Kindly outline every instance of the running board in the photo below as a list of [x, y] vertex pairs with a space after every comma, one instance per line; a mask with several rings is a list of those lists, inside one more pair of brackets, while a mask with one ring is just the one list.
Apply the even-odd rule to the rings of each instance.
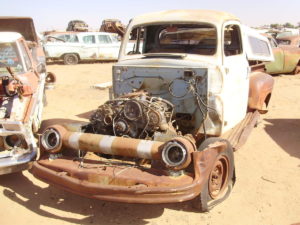
[[223, 135], [221, 137], [227, 140], [231, 143], [232, 146], [234, 151], [238, 150], [241, 146], [245, 144], [247, 139], [255, 125], [256, 125], [260, 115], [258, 111], [257, 110], [252, 112], [248, 112], [243, 120], [237, 125], [234, 128], [227, 132]]

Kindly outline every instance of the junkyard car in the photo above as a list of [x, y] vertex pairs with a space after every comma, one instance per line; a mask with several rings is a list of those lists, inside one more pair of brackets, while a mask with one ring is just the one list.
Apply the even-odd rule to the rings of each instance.
[[290, 45], [278, 45], [278, 44], [274, 38], [270, 36], [268, 36], [269, 40], [271, 44], [275, 60], [274, 61], [267, 64], [266, 65], [266, 72], [271, 74], [288, 73], [299, 74], [300, 72], [300, 48], [296, 46]]
[[46, 75], [45, 58], [43, 49], [37, 38], [32, 19], [27, 18], [0, 17], [0, 112], [0, 174], [12, 173], [29, 168], [29, 162], [35, 158], [38, 152], [38, 148], [33, 134], [39, 129], [43, 108], [44, 90]]
[[[35, 162], [31, 171], [35, 176], [47, 182], [77, 194], [98, 199], [134, 203], [156, 203], [179, 202], [194, 199], [195, 206], [205, 212], [226, 198], [229, 194], [235, 181], [235, 171], [233, 149], [238, 149], [245, 141], [256, 122], [260, 112], [265, 113], [270, 99], [273, 85], [273, 78], [264, 72], [264, 63], [258, 63], [274, 59], [268, 39], [254, 31], [241, 25], [238, 18], [226, 13], [200, 10], [177, 10], [142, 15], [131, 21], [125, 34], [120, 52], [118, 63], [113, 68], [113, 97], [94, 112], [88, 124], [80, 126], [73, 124], [57, 125], [47, 128], [41, 138], [41, 145], [47, 154], [40, 160]], [[135, 47], [127, 48], [133, 41]], [[129, 40], [135, 36], [137, 40]]]
[[125, 33], [126, 27], [126, 26], [122, 24], [120, 20], [116, 19], [106, 19], [102, 21], [102, 24], [99, 30], [100, 32], [104, 32], [115, 33], [119, 35], [121, 36], [119, 37], [123, 37]]
[[82, 33], [74, 32], [65, 32], [63, 33], [57, 33], [46, 36], [47, 41], [44, 45], [45, 53], [47, 59], [54, 60], [63, 60], [65, 65], [70, 65], [77, 64], [81, 60], [117, 60], [121, 42], [117, 38], [115, 34], [100, 32], [86, 32]]
[[288, 45], [300, 48], [300, 36], [298, 35], [296, 36], [290, 36], [278, 38], [276, 38], [278, 44], [281, 45]]
[[66, 31], [77, 31], [84, 32], [88, 31], [88, 26], [84, 21], [78, 20], [73, 20], [69, 22]]

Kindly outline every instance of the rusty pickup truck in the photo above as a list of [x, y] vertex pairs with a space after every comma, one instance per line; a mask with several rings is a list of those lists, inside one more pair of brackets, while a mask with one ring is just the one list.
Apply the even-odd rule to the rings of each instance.
[[46, 66], [45, 57], [42, 46], [39, 41], [35, 30], [32, 18], [8, 17], [0, 17], [0, 175], [20, 171], [28, 168], [39, 152], [36, 139], [33, 134], [38, 131], [42, 118], [42, 113], [45, 97], [44, 93], [46, 80]]
[[[273, 60], [271, 48], [267, 39], [253, 30], [242, 25], [238, 18], [228, 13], [202, 10], [174, 10], [148, 14], [136, 17], [129, 24], [123, 40], [118, 62], [113, 66], [113, 86], [111, 99], [95, 110], [88, 124], [79, 125], [71, 124], [54, 125], [45, 130], [41, 138], [41, 146], [45, 153], [41, 159], [35, 162], [31, 171], [36, 177], [58, 187], [83, 196], [104, 200], [133, 203], [158, 203], [181, 202], [193, 199], [194, 205], [202, 211], [207, 211], [228, 197], [235, 182], [235, 168], [233, 151], [241, 147], [255, 125], [260, 113], [266, 113], [273, 86], [273, 78], [264, 72], [264, 63]], [[131, 49], [127, 46], [134, 43]]]
[[[266, 65], [266, 72], [270, 74], [289, 73], [295, 74], [299, 74], [300, 72], [300, 50], [299, 46], [291, 45], [278, 45], [277, 41], [272, 37], [271, 36], [267, 36], [271, 44], [275, 60], [274, 61], [267, 64]], [[288, 38], [287, 38], [283, 38], [279, 40], [292, 40]], [[295, 40], [297, 39], [296, 37]]]

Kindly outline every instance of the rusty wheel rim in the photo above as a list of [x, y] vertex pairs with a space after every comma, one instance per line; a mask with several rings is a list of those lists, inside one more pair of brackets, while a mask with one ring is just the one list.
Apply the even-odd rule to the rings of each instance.
[[227, 157], [225, 156], [220, 156], [215, 163], [209, 178], [209, 195], [214, 199], [218, 198], [224, 191], [226, 188], [228, 182], [229, 168], [229, 161]]

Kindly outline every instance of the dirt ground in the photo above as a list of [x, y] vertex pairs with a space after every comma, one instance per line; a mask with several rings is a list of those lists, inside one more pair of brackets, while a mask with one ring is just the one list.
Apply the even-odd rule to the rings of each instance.
[[[190, 225], [213, 224], [272, 225], [270, 224], [287, 225], [300, 223], [300, 76], [285, 75], [275, 77], [276, 83], [270, 106], [270, 112], [262, 117], [259, 125], [252, 133], [246, 144], [235, 154], [235, 159], [237, 175], [237, 182], [230, 197], [220, 205], [213, 209], [210, 213], [202, 214], [194, 210], [188, 202], [177, 204], [149, 205], [142, 205], [114, 203], [84, 198], [58, 189], [36, 179], [27, 171], [22, 173], [0, 176], [0, 225], [11, 224], [99, 224], [103, 225], [118, 224], [125, 224], [140, 225], [147, 224], [156, 225], [167, 224]], [[48, 67], [48, 71], [54, 72], [57, 76], [57, 83], [55, 89], [47, 91], [48, 105], [44, 110], [44, 120], [43, 127], [55, 122], [70, 121], [82, 121], [88, 118], [89, 112], [108, 99], [107, 91], [92, 89], [91, 86], [96, 83], [111, 81], [111, 73], [112, 63], [98, 64], [83, 64], [74, 66], [52, 65]]]

